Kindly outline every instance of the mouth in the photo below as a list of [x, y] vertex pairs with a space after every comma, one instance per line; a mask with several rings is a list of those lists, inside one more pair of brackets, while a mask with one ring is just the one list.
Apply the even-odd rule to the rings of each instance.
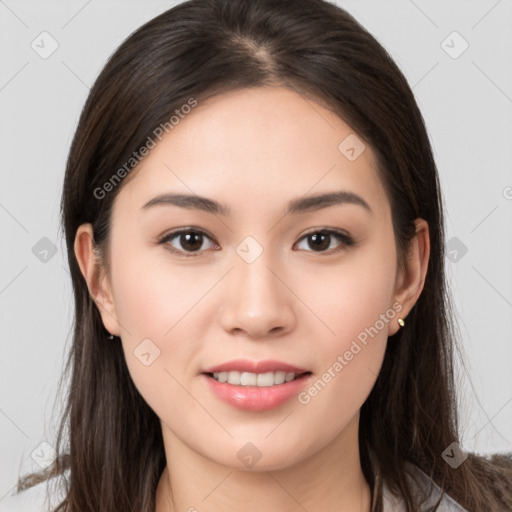
[[244, 387], [271, 387], [285, 384], [313, 374], [310, 372], [290, 372], [280, 371], [259, 373], [232, 371], [223, 371], [221, 372], [204, 372], [205, 375], [218, 382], [225, 383], [235, 386]]
[[207, 388], [215, 397], [227, 404], [241, 411], [254, 412], [270, 411], [288, 403], [295, 397], [307, 386], [313, 375], [311, 371], [304, 371], [296, 372], [280, 370], [261, 373], [238, 371], [201, 372], [207, 386]]
[[201, 374], [210, 392], [220, 400], [240, 410], [255, 412], [269, 411], [279, 407], [288, 402], [304, 388], [312, 378], [312, 372], [284, 361], [274, 360], [260, 360], [238, 359], [225, 362], [211, 367], [203, 368]]

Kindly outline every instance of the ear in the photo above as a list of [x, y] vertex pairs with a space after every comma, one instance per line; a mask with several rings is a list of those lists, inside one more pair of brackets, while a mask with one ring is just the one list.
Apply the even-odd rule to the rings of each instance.
[[[401, 311], [397, 314], [397, 318], [401, 318], [405, 321], [406, 317], [418, 299], [423, 289], [426, 276], [430, 252], [430, 240], [428, 223], [423, 219], [418, 218], [415, 220], [416, 230], [415, 235], [411, 241], [406, 258], [406, 268], [398, 270], [394, 296], [394, 300], [402, 305]], [[400, 327], [397, 321], [389, 324], [389, 328], [388, 335], [390, 336], [396, 333]]]
[[107, 331], [117, 336], [120, 336], [120, 331], [111, 290], [111, 286], [106, 272], [98, 258], [94, 250], [94, 242], [92, 224], [82, 224], [77, 230], [74, 243], [74, 252], [81, 272], [86, 282], [91, 296], [98, 308], [102, 318], [103, 323]]

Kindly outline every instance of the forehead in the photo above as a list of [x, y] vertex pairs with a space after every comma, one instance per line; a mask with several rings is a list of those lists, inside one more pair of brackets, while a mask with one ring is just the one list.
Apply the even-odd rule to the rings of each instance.
[[267, 205], [288, 202], [292, 198], [342, 188], [363, 196], [371, 203], [385, 202], [379, 207], [387, 207], [373, 151], [352, 128], [333, 112], [309, 98], [283, 87], [259, 87], [220, 94], [198, 104], [187, 114], [181, 115], [179, 121], [145, 157], [121, 191], [116, 201], [127, 207], [140, 208], [156, 194], [175, 192], [215, 197], [224, 203], [232, 205], [235, 212], [250, 208], [261, 209]]

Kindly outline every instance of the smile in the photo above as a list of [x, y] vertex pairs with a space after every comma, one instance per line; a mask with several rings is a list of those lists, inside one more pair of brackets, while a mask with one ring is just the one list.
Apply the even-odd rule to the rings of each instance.
[[280, 371], [260, 373], [230, 371], [228, 372], [203, 373], [202, 377], [213, 395], [225, 403], [240, 410], [255, 412], [269, 411], [283, 405], [301, 392], [312, 376], [312, 372], [298, 373]]
[[261, 373], [242, 372], [234, 371], [227, 372], [216, 372], [209, 375], [218, 382], [239, 386], [247, 386], [268, 387], [276, 385], [280, 385], [286, 382], [290, 382], [304, 374], [297, 374], [299, 373], [281, 371]]

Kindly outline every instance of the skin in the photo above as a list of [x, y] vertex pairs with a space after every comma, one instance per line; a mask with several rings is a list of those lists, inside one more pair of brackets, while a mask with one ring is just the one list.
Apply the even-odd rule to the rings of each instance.
[[[370, 511], [370, 488], [361, 471], [358, 442], [359, 411], [378, 377], [389, 336], [398, 331], [398, 317], [405, 319], [423, 289], [429, 254], [428, 224], [422, 219], [415, 220], [417, 229], [404, 272], [398, 270], [389, 201], [378, 174], [374, 154], [368, 144], [357, 160], [349, 161], [337, 146], [354, 131], [330, 110], [284, 87], [265, 87], [226, 93], [199, 104], [144, 159], [114, 200], [110, 245], [110, 275], [95, 263], [91, 247], [91, 226], [85, 223], [76, 231], [75, 254], [108, 332], [120, 336], [127, 363], [136, 387], [161, 420], [167, 463], [158, 485], [156, 511], [222, 511], [227, 510], [334, 511]], [[280, 360], [310, 370], [317, 381], [360, 334], [398, 301], [402, 308], [306, 406], [294, 398], [272, 411], [246, 412], [224, 403], [209, 391], [200, 372], [207, 367], [238, 358]], [[305, 213], [284, 215], [288, 201], [299, 197], [342, 189], [357, 193], [371, 206], [372, 214], [356, 204], [340, 204]], [[229, 217], [167, 205], [141, 210], [142, 205], [162, 192], [195, 193], [227, 204], [233, 212]], [[175, 255], [154, 241], [162, 234], [194, 225], [207, 233], [197, 257]], [[335, 237], [319, 252], [305, 235], [326, 228], [343, 230], [357, 242], [347, 247]], [[160, 349], [160, 356], [147, 367], [133, 354], [136, 347], [147, 337]], [[235, 250], [246, 236], [252, 236], [264, 251], [249, 265]], [[262, 458], [250, 469], [239, 460], [236, 453], [249, 441], [257, 447]], [[176, 237], [166, 244], [184, 252], [183, 238]]]

